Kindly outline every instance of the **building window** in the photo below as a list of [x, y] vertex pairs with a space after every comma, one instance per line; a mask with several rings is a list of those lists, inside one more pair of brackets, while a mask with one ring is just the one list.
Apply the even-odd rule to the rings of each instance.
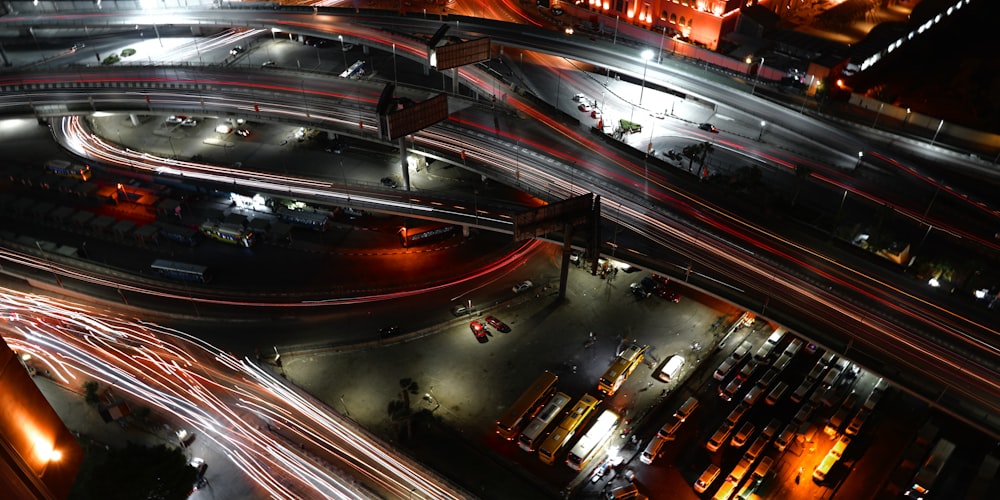
[[669, 19], [670, 23], [675, 24], [676, 24], [677, 20], [676, 14], [670, 14]]
[[680, 18], [679, 24], [682, 26], [686, 24], [685, 22], [685, 18], [686, 17], [682, 16]]

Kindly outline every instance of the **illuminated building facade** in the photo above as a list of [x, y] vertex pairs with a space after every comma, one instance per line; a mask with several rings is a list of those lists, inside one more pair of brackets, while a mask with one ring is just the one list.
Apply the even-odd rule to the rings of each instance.
[[16, 499], [60, 499], [67, 498], [82, 462], [83, 452], [75, 437], [66, 427], [31, 379], [23, 361], [0, 339], [0, 488], [0, 497]]
[[741, 8], [757, 5], [759, 0], [579, 0], [575, 3], [580, 7], [586, 7], [590, 10], [658, 32], [665, 31], [666, 36], [679, 36], [693, 43], [715, 50], [722, 36], [734, 30]]

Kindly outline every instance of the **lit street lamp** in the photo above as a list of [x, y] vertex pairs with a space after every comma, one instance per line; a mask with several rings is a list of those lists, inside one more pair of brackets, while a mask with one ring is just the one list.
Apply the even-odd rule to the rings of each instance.
[[766, 123], [763, 119], [760, 123], [760, 132], [758, 137], [758, 141], [762, 141], [762, 137]]
[[863, 151], [859, 151], [858, 154], [858, 161], [855, 168], [857, 169], [860, 168], [863, 157]]
[[[652, 58], [654, 54], [651, 50], [647, 49], [642, 52], [641, 56], [644, 62], [643, 74], [639, 102], [638, 104], [641, 108], [644, 93], [644, 89], [647, 67], [648, 69], [648, 61]], [[634, 113], [635, 105], [633, 104], [629, 122], [631, 122], [634, 117]]]

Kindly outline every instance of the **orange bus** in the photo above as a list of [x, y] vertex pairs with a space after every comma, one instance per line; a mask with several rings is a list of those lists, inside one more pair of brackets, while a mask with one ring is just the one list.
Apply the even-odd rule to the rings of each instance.
[[545, 371], [496, 422], [497, 426], [497, 434], [507, 440], [514, 440], [522, 426], [533, 417], [555, 392], [554, 386], [559, 377], [550, 372]]

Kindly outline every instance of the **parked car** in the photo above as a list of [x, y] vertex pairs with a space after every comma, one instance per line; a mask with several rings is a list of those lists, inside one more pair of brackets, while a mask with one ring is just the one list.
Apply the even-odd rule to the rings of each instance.
[[234, 56], [239, 54], [243, 52], [245, 47], [241, 46], [234, 46], [230, 51], [230, 55]]
[[510, 332], [510, 327], [504, 323], [494, 316], [488, 316], [484, 319], [488, 324], [492, 326], [501, 332], [506, 333]]
[[186, 117], [177, 116], [171, 115], [172, 116], [168, 116], [165, 120], [165, 123], [170, 124], [179, 124], [183, 122]]
[[393, 178], [389, 177], [383, 177], [380, 182], [384, 186], [394, 189], [398, 187], [397, 183]]
[[272, 66], [276, 64], [275, 61], [271, 60], [265, 60], [261, 65], [261, 67], [267, 67]]
[[598, 108], [593, 108], [591, 112], [591, 117], [597, 119], [601, 118], [602, 117], [602, 113], [600, 109]]
[[525, 280], [517, 284], [512, 287], [512, 291], [516, 293], [520, 293], [528, 290], [533, 287], [533, 283], [529, 280]]
[[669, 288], [663, 286], [659, 286], [656, 291], [657, 295], [667, 300], [675, 303], [679, 303], [680, 299], [679, 294], [675, 291]]
[[245, 128], [240, 128], [242, 129], [238, 129], [234, 132], [241, 137], [247, 137], [251, 134], [249, 130]]
[[194, 127], [198, 124], [197, 120], [196, 120], [192, 118], [186, 118], [181, 122], [181, 126], [186, 127]]
[[708, 131], [714, 133], [718, 133], [719, 129], [715, 126], [709, 123], [703, 123], [699, 125], [699, 129], [706, 131]]
[[593, 110], [592, 106], [588, 103], [581, 103], [577, 106], [579, 110], [585, 112], [590, 112]]
[[488, 342], [488, 333], [484, 325], [478, 321], [474, 320], [470, 322], [470, 328], [475, 337], [479, 343], [484, 343]]
[[341, 154], [347, 150], [347, 146], [344, 144], [339, 142], [335, 142], [326, 147], [325, 150], [327, 153]]
[[577, 93], [572, 97], [573, 101], [580, 102], [587, 102], [588, 100], [585, 94], [581, 93]]
[[468, 315], [475, 311], [475, 310], [468, 305], [464, 304], [460, 304], [453, 307], [451, 311], [454, 316], [461, 316]]

